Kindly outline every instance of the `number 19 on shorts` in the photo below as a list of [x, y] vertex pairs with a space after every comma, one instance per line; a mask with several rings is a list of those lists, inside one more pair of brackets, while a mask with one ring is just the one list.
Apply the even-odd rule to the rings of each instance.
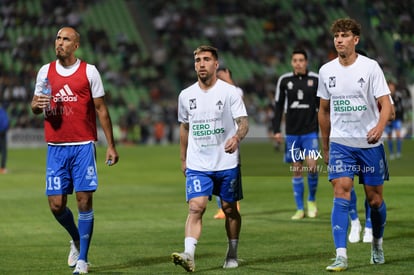
[[46, 186], [47, 190], [53, 191], [54, 190], [60, 190], [61, 188], [61, 178], [59, 177], [52, 176], [48, 176], [46, 180]]

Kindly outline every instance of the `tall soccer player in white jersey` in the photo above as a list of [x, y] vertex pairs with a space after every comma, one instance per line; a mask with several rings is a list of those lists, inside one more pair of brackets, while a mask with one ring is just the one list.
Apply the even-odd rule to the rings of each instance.
[[241, 217], [237, 209], [237, 202], [243, 198], [241, 183], [239, 179], [238, 151], [240, 142], [246, 135], [248, 131], [248, 122], [246, 109], [241, 96], [237, 94], [236, 87], [217, 78], [216, 71], [219, 65], [217, 48], [209, 46], [200, 46], [194, 52], [195, 70], [197, 74], [198, 81], [189, 87], [181, 91], [178, 100], [178, 119], [180, 123], [180, 154], [182, 170], [186, 178], [186, 200], [188, 204], [188, 214], [185, 228], [184, 253], [173, 252], [171, 256], [174, 263], [180, 265], [188, 272], [195, 272], [194, 258], [196, 246], [201, 235], [202, 227], [202, 218], [208, 202], [214, 194], [222, 199], [222, 207], [226, 216], [225, 225], [228, 241], [228, 246], [223, 268], [238, 268], [238, 259], [237, 250], [241, 225]]
[[[336, 252], [336, 260], [325, 269], [329, 271], [344, 271], [348, 268], [347, 245], [347, 233], [349, 222], [349, 214], [350, 194], [354, 184], [354, 176], [359, 175], [359, 183], [363, 184], [366, 196], [371, 212], [371, 217], [373, 236], [371, 247], [371, 264], [381, 264], [385, 263], [383, 248], [383, 236], [386, 219], [386, 207], [383, 197], [383, 184], [389, 177], [384, 148], [381, 138], [388, 121], [392, 115], [393, 110], [389, 96], [390, 92], [382, 70], [376, 61], [356, 53], [355, 48], [360, 39], [361, 25], [351, 18], [337, 19], [331, 26], [335, 48], [338, 54], [337, 58], [325, 64], [320, 68], [319, 75], [318, 95], [320, 99], [318, 118], [321, 131], [325, 163], [328, 164], [328, 177], [333, 187], [334, 196], [331, 220], [332, 231]], [[378, 105], [382, 106], [380, 111]]]
[[[95, 142], [97, 138], [96, 113], [108, 143], [105, 162], [110, 165], [116, 164], [119, 158], [115, 147], [111, 119], [104, 98], [105, 94], [100, 75], [95, 66], [89, 64], [76, 58], [75, 53], [80, 45], [80, 35], [76, 30], [70, 27], [64, 27], [58, 31], [55, 42], [55, 48], [57, 60], [42, 66], [38, 72], [31, 107], [34, 114], [44, 114], [44, 123], [45, 139], [48, 144], [46, 170], [46, 189], [50, 210], [60, 224], [65, 228], [72, 238], [68, 260], [68, 266], [75, 267], [73, 274], [88, 274], [88, 253], [93, 231], [94, 215], [92, 199], [98, 185], [96, 162]], [[67, 195], [72, 194], [75, 189], [78, 212], [78, 225], [76, 226], [72, 212], [67, 206]], [[51, 85], [51, 94], [42, 94], [42, 87], [46, 77]]]

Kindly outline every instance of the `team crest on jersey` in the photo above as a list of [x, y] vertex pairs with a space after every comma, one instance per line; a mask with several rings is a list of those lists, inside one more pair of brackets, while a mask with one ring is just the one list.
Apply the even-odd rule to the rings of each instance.
[[358, 84], [359, 82], [361, 89], [362, 87], [365, 83], [364, 79], [362, 77], [358, 80]]
[[221, 110], [223, 108], [223, 104], [221, 100], [219, 100], [216, 104], [216, 105], [218, 108], [218, 110]]
[[196, 109], [197, 107], [196, 100], [194, 97], [193, 99], [189, 99], [189, 106], [190, 110]]
[[307, 86], [309, 87], [313, 87], [314, 83], [314, 80], [312, 79], [308, 79], [307, 82]]
[[329, 78], [329, 88], [336, 87], [336, 77], [334, 76], [330, 77]]

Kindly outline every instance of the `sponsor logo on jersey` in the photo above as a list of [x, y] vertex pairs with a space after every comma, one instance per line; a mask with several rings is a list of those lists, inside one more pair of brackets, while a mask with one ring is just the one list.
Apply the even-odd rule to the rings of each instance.
[[192, 125], [192, 130], [193, 136], [197, 137], [204, 136], [209, 136], [214, 135], [221, 134], [225, 132], [225, 130], [223, 127], [217, 128], [216, 128], [208, 123], [197, 123]]
[[97, 183], [94, 181], [93, 181], [88, 185], [91, 186], [97, 186]]
[[59, 90], [59, 92], [53, 96], [53, 101], [56, 102], [76, 102], [77, 100], [77, 96], [73, 93], [68, 84], [65, 84], [63, 88]]
[[290, 106], [290, 109], [306, 109], [310, 107], [310, 105], [308, 104], [302, 104], [298, 101], [294, 101]]
[[219, 110], [221, 110], [223, 106], [223, 104], [221, 100], [220, 100], [216, 103], [216, 107], [217, 106]]
[[362, 77], [358, 80], [358, 84], [359, 82], [361, 89], [365, 83], [364, 79]]
[[298, 88], [297, 95], [298, 100], [303, 100], [304, 96], [304, 94], [303, 90], [299, 89]]
[[351, 95], [344, 97], [345, 96], [337, 97], [331, 101], [333, 106], [334, 112], [357, 112], [364, 111], [368, 110], [367, 105], [354, 105], [352, 101], [350, 99], [353, 97], [359, 97], [359, 95]]

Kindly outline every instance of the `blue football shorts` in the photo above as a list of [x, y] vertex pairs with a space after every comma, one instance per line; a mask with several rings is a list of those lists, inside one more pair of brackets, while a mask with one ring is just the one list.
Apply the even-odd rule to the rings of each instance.
[[330, 144], [330, 149], [328, 171], [328, 179], [331, 180], [342, 177], [347, 177], [354, 179], [355, 175], [359, 176], [359, 183], [373, 186], [382, 185], [384, 181], [389, 179], [389, 175], [387, 163], [386, 161], [384, 148], [383, 144], [375, 147], [367, 148], [359, 148], [351, 147], [332, 142]]
[[63, 145], [65, 146], [48, 145], [47, 155], [46, 178], [46, 195], [53, 195], [72, 194], [74, 189], [75, 192], [82, 191], [96, 191], [98, 184], [96, 165], [96, 152], [94, 143], [92, 141], [91, 143], [79, 145]]
[[285, 163], [300, 162], [304, 161], [306, 157], [311, 158], [316, 158], [320, 157], [319, 147], [318, 142], [318, 136], [317, 132], [313, 132], [308, 134], [300, 135], [286, 135], [285, 142], [285, 154], [284, 159]]
[[240, 166], [230, 169], [212, 172], [206, 171], [198, 171], [190, 169], [186, 169], [186, 199], [187, 203], [191, 199], [197, 197], [208, 196], [210, 201], [213, 194], [218, 196], [226, 202], [235, 202], [241, 200], [243, 196], [241, 181]]
[[402, 128], [402, 121], [399, 119], [395, 119], [397, 120], [394, 120], [388, 123], [385, 129], [385, 133], [387, 134], [391, 134], [393, 130], [401, 130]]

